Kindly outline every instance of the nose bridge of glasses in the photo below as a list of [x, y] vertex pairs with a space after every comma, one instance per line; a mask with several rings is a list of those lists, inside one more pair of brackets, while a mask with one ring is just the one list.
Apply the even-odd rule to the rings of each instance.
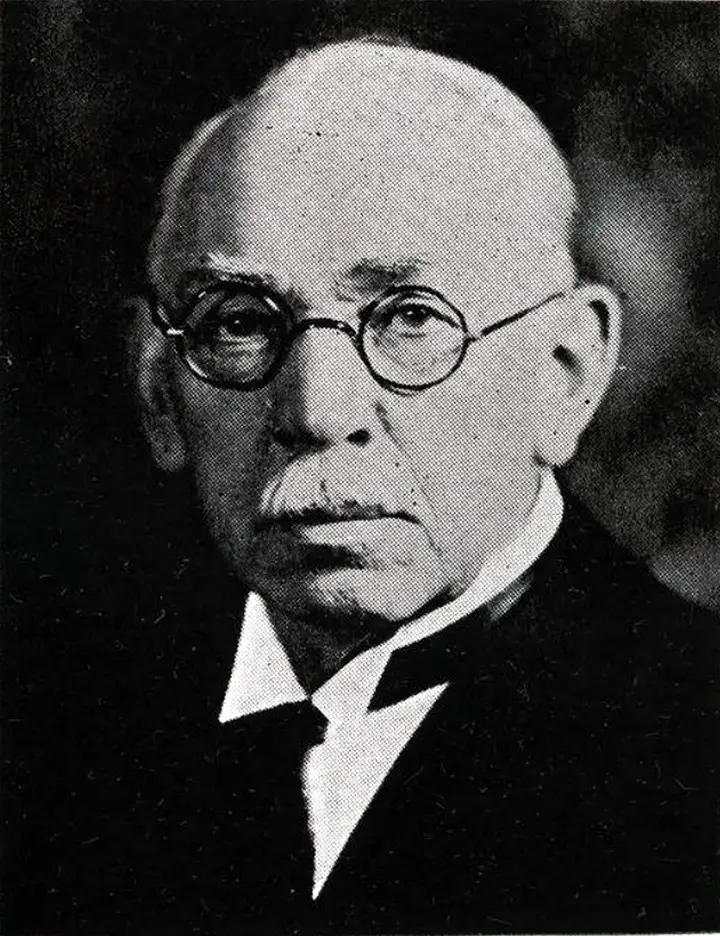
[[314, 330], [332, 330], [340, 332], [349, 336], [353, 342], [357, 342], [358, 334], [354, 328], [348, 323], [343, 321], [325, 317], [317, 317], [315, 318], [309, 318], [296, 323], [291, 329], [290, 340], [293, 341], [301, 335], [306, 332]]

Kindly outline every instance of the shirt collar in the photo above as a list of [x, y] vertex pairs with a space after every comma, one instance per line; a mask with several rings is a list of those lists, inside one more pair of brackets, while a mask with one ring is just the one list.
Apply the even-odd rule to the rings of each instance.
[[[402, 626], [388, 640], [357, 655], [321, 686], [312, 696], [313, 703], [332, 722], [348, 718], [367, 708], [387, 661], [394, 650], [419, 640], [457, 621], [505, 594], [530, 568], [552, 540], [561, 522], [563, 511], [563, 499], [552, 471], [547, 469], [542, 474], [537, 498], [526, 522], [516, 536], [487, 560], [477, 577], [461, 595], [444, 605]], [[276, 634], [263, 599], [252, 592], [247, 601], [241, 633], [231, 675], [220, 714], [220, 722], [226, 722], [287, 703], [302, 701], [309, 697], [298, 680], [286, 653]]]

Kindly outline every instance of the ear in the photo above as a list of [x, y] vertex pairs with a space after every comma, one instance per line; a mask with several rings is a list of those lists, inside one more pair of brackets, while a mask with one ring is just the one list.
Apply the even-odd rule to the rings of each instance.
[[546, 372], [550, 390], [546, 395], [547, 406], [537, 433], [536, 456], [542, 463], [555, 466], [563, 465], [575, 455], [581, 435], [590, 422], [605, 395], [617, 363], [620, 340], [621, 308], [619, 298], [610, 288], [598, 283], [588, 283], [575, 288], [554, 315], [552, 328], [548, 333], [553, 340], [544, 353], [550, 354], [552, 362]]
[[128, 342], [128, 349], [130, 372], [140, 406], [142, 424], [155, 461], [160, 469], [170, 472], [180, 471], [186, 465], [187, 453], [168, 377], [168, 342], [152, 322], [149, 304], [146, 299], [138, 297], [125, 304], [133, 316]]

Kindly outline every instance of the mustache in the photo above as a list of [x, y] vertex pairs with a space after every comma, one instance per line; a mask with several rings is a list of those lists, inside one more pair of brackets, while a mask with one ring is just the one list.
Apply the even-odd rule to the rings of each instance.
[[328, 453], [324, 453], [295, 460], [285, 465], [267, 485], [261, 495], [257, 523], [259, 528], [280, 524], [337, 522], [351, 520], [370, 520], [384, 518], [397, 518], [420, 524], [423, 516], [429, 512], [424, 495], [413, 482], [411, 474], [403, 471], [392, 461], [393, 470], [389, 470], [375, 459], [361, 460], [356, 453], [353, 459]]
[[360, 503], [354, 500], [342, 500], [344, 501], [322, 502], [314, 501], [308, 504], [286, 507], [262, 514], [258, 524], [260, 528], [275, 524], [340, 522], [350, 520], [370, 520], [389, 517], [402, 519], [417, 523], [418, 519], [409, 512], [402, 510], [394, 510], [378, 503]]

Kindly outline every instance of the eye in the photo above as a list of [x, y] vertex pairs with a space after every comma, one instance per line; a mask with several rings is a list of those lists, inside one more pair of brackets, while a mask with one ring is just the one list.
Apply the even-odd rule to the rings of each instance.
[[388, 337], [392, 335], [409, 340], [425, 340], [459, 327], [455, 317], [438, 303], [437, 306], [428, 301], [410, 298], [389, 303], [377, 311], [374, 323], [374, 328]]
[[435, 312], [427, 306], [419, 304], [406, 304], [393, 311], [397, 323], [410, 328], [419, 329], [427, 326], [432, 319], [437, 317]]
[[196, 343], [213, 344], [219, 343], [240, 346], [263, 344], [273, 340], [283, 329], [282, 315], [261, 297], [244, 289], [230, 291], [222, 289], [206, 292], [199, 297], [187, 321], [188, 330], [193, 334]]
[[235, 311], [231, 309], [223, 309], [210, 324], [218, 334], [231, 339], [239, 339], [252, 338], [265, 333], [272, 329], [272, 324], [268, 314], [254, 309], [245, 311]]

